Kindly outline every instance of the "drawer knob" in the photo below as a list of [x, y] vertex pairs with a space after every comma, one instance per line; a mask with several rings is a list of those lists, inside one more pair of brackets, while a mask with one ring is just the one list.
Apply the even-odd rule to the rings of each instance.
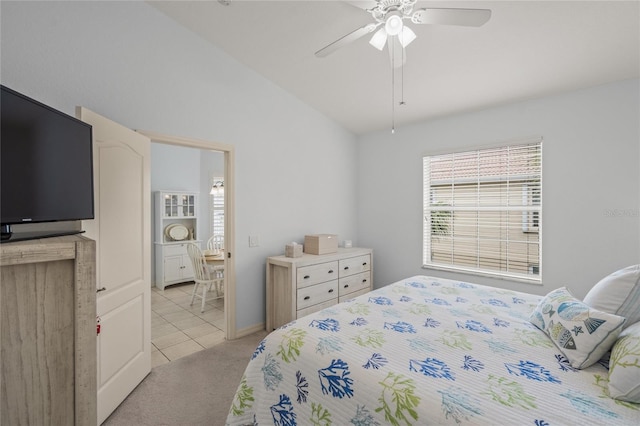
[[342, 287], [344, 288], [348, 288], [349, 286], [350, 285], [346, 284]]
[[363, 279], [362, 281], [363, 283], [367, 282], [367, 279]]
[[349, 268], [349, 266], [345, 266], [344, 269], [344, 270], [348, 270]]
[[335, 289], [330, 289], [329, 288], [328, 293], [332, 293], [334, 290]]
[[304, 300], [309, 300], [310, 298], [310, 296], [306, 296], [305, 295]]
[[367, 264], [367, 262], [363, 262], [362, 265], [362, 266], [366, 266]]
[[328, 273], [331, 274], [335, 272], [333, 270], [329, 270]]
[[309, 275], [306, 275], [302, 278], [307, 279], [311, 278], [310, 277]]

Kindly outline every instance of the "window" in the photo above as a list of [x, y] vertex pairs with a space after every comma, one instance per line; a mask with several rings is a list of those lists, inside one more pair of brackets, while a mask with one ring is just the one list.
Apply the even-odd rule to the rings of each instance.
[[541, 180], [542, 140], [522, 144], [441, 155], [423, 157], [424, 220], [423, 225], [423, 267], [436, 268], [540, 281], [542, 196]]

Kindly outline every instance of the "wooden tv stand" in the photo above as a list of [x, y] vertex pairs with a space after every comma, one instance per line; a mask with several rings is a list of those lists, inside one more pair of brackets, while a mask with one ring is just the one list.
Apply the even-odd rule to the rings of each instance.
[[2, 351], [0, 378], [0, 424], [7, 425], [29, 424], [36, 425], [95, 425], [97, 421], [96, 402], [96, 262], [94, 241], [80, 236], [66, 236], [11, 243], [3, 243], [0, 248], [0, 340]]

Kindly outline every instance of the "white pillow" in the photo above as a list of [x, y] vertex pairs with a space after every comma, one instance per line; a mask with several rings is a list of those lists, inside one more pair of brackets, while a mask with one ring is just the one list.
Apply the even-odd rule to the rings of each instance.
[[640, 264], [621, 269], [609, 275], [598, 282], [588, 293], [583, 301], [591, 307], [605, 312], [621, 316], [627, 319], [626, 325], [629, 326], [640, 321]]
[[636, 403], [640, 403], [640, 321], [626, 328], [613, 346], [609, 363], [609, 394], [613, 398]]
[[530, 316], [530, 322], [547, 334], [557, 347], [566, 357], [574, 368], [583, 369], [595, 363], [612, 347], [620, 333], [625, 322], [625, 318], [596, 310], [572, 296], [568, 290], [564, 287], [551, 292], [544, 297]]

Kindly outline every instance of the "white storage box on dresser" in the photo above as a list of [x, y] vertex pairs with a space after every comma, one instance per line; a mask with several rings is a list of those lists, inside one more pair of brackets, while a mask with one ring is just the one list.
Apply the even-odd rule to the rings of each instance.
[[266, 309], [266, 330], [271, 331], [293, 320], [370, 291], [373, 287], [372, 272], [373, 250], [364, 248], [339, 248], [336, 253], [321, 255], [304, 254], [300, 257], [294, 258], [283, 256], [275, 256], [267, 258]]
[[193, 269], [187, 251], [187, 244], [191, 242], [200, 243], [195, 234], [197, 227], [198, 197], [196, 193], [183, 192], [160, 191], [155, 193], [155, 268], [156, 274], [155, 279], [156, 287], [163, 290], [168, 285], [189, 281], [194, 278]]
[[304, 253], [319, 255], [324, 254], [328, 254], [337, 252], [338, 246], [338, 236], [334, 234], [316, 234], [312, 235], [305, 235], [304, 244]]

